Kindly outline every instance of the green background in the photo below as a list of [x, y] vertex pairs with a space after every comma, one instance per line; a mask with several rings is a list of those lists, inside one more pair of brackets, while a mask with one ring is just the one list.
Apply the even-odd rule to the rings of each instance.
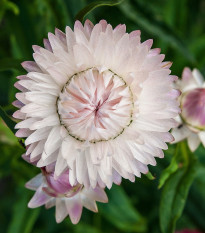
[[[77, 233], [98, 233], [102, 232], [111, 233], [131, 232], [148, 233], [170, 233], [174, 231], [175, 221], [179, 218], [176, 229], [191, 228], [197, 228], [205, 232], [205, 149], [201, 146], [193, 155], [184, 144], [170, 146], [169, 150], [165, 152], [165, 159], [157, 159], [157, 167], [149, 167], [156, 179], [152, 180], [145, 176], [136, 179], [134, 184], [123, 179], [122, 186], [115, 186], [110, 190], [106, 190], [109, 197], [109, 204], [98, 204], [99, 213], [95, 214], [84, 209], [81, 221], [78, 225], [72, 225], [68, 217], [62, 224], [56, 224], [54, 208], [47, 210], [43, 207], [32, 210], [27, 208], [27, 203], [34, 192], [25, 189], [23, 184], [40, 171], [23, 161], [20, 155], [25, 152], [17, 140], [1, 120], [0, 128], [0, 232], [17, 233], [58, 233], [72, 232]], [[166, 56], [166, 61], [173, 61], [172, 74], [180, 76], [184, 67], [197, 68], [205, 75], [205, 0], [124, 0], [121, 4], [114, 6], [100, 6], [86, 16], [95, 24], [101, 19], [105, 19], [114, 26], [126, 23], [128, 32], [139, 29], [142, 33], [142, 41], [153, 38], [154, 42], [153, 47], [159, 47]], [[16, 76], [25, 73], [19, 63], [25, 60], [32, 60], [32, 45], [42, 45], [43, 38], [47, 37], [47, 32], [54, 32], [56, 26], [64, 32], [66, 24], [73, 28], [76, 14], [87, 5], [95, 1], [83, 0], [0, 0], [0, 104], [10, 116], [16, 110], [11, 104], [15, 99], [16, 90], [13, 85], [16, 81]], [[161, 189], [158, 188], [159, 182], [164, 183]], [[180, 216], [184, 207], [184, 213]], [[163, 170], [168, 166], [168, 170]]]

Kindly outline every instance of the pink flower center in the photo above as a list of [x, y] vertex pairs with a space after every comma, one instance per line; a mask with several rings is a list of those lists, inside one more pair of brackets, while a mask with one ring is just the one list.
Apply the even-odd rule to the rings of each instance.
[[205, 89], [203, 88], [196, 88], [196, 89], [186, 92], [182, 97], [181, 104], [182, 110], [182, 114], [181, 114], [184, 121], [191, 126], [196, 128], [199, 129], [204, 129], [205, 127]]
[[120, 77], [110, 71], [106, 71], [101, 73], [96, 69], [89, 69], [71, 77], [63, 89], [58, 100], [58, 111], [61, 122], [66, 128], [71, 136], [80, 141], [89, 141], [94, 143], [98, 141], [113, 139], [123, 132], [126, 127], [130, 125], [132, 118], [133, 101], [131, 92], [125, 81]]

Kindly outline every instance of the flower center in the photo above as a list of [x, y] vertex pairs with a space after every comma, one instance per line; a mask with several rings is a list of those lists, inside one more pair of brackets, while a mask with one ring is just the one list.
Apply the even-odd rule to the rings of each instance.
[[205, 89], [203, 88], [196, 88], [196, 89], [186, 92], [182, 97], [181, 102], [182, 112], [181, 114], [184, 121], [190, 126], [200, 130], [205, 128]]
[[99, 72], [96, 68], [92, 68], [74, 75], [70, 78], [62, 90], [58, 100], [58, 112], [61, 122], [66, 128], [69, 134], [76, 139], [80, 141], [88, 141], [92, 143], [95, 143], [99, 141], [105, 141], [116, 138], [118, 136], [123, 132], [125, 128], [131, 124], [132, 120], [133, 103], [132, 92], [123, 79], [111, 71]]

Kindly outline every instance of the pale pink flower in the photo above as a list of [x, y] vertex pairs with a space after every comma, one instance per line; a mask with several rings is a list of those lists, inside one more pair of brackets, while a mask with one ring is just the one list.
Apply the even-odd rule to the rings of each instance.
[[33, 46], [34, 51], [33, 55], [35, 62], [23, 62], [23, 67], [28, 71], [27, 75], [20, 76], [16, 86], [21, 92], [16, 95], [18, 100], [14, 103], [19, 109], [13, 116], [23, 121], [16, 125], [18, 137], [26, 137], [25, 143], [29, 148], [26, 153], [33, 161], [37, 161], [37, 167], [44, 167], [56, 161], [55, 172], [57, 178], [66, 168], [70, 169], [69, 181], [72, 186], [77, 182], [87, 187], [92, 186], [111, 187], [113, 182], [120, 183], [122, 177], [134, 181], [136, 176], [140, 177], [142, 173], [148, 173], [148, 164], [156, 165], [155, 157], [163, 157], [163, 149], [167, 149], [166, 143], [174, 139], [168, 131], [177, 124], [173, 118], [177, 116], [179, 109], [176, 99], [179, 95], [179, 91], [173, 89], [172, 84], [176, 77], [170, 75], [171, 62], [163, 62], [165, 56], [160, 53], [160, 49], [151, 49], [152, 39], [141, 43], [140, 38], [140, 31], [134, 31], [127, 34], [125, 25], [119, 25], [115, 28], [103, 20], [94, 26], [88, 19], [83, 26], [78, 20], [75, 24], [74, 31], [66, 26], [66, 34], [56, 29], [55, 34], [49, 33], [48, 39], [44, 40], [45, 48]]
[[68, 214], [73, 224], [77, 224], [79, 222], [82, 212], [83, 206], [92, 211], [96, 212], [98, 211], [96, 201], [105, 203], [108, 201], [107, 196], [104, 190], [99, 187], [95, 187], [95, 189], [89, 188], [85, 188], [82, 184], [77, 183], [73, 186], [70, 185], [69, 180], [69, 172], [68, 170], [64, 172], [56, 179], [54, 178], [53, 165], [42, 168], [42, 172], [36, 176], [26, 184], [26, 188], [36, 191], [34, 195], [30, 201], [28, 205], [31, 208], [35, 208], [43, 205], [47, 208], [54, 206], [56, 206], [56, 220], [58, 223], [64, 220], [64, 219]]
[[185, 68], [182, 75], [182, 79], [177, 81], [176, 85], [182, 92], [180, 99], [181, 111], [181, 115], [177, 119], [178, 123], [178, 127], [172, 130], [172, 133], [175, 139], [174, 143], [183, 140], [187, 138], [189, 147], [190, 147], [191, 151], [195, 151], [201, 142], [202, 142], [205, 147], [205, 82], [203, 77], [200, 72], [195, 68], [192, 72], [189, 68]]
[[184, 230], [174, 232], [177, 233], [203, 233], [197, 230], [184, 229]]

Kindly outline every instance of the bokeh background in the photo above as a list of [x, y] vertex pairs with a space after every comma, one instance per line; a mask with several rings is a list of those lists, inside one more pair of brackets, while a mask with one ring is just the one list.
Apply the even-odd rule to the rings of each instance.
[[[0, 232], [17, 233], [65, 233], [69, 232], [76, 233], [127, 233], [131, 232], [148, 233], [160, 233], [163, 224], [168, 224], [174, 220], [172, 209], [180, 210], [181, 206], [185, 205], [183, 213], [176, 225], [176, 229], [193, 228], [205, 233], [205, 150], [202, 146], [194, 153], [199, 165], [196, 169], [191, 168], [192, 162], [191, 159], [181, 181], [174, 172], [166, 184], [160, 189], [158, 188], [160, 177], [164, 169], [168, 166], [175, 152], [176, 146], [171, 146], [165, 153], [165, 159], [157, 159], [157, 167], [149, 167], [155, 179], [151, 180], [146, 175], [136, 179], [134, 184], [123, 179], [122, 186], [115, 186], [110, 190], [106, 190], [109, 197], [109, 204], [98, 204], [99, 214], [92, 213], [84, 209], [81, 221], [78, 225], [72, 225], [68, 217], [62, 224], [56, 224], [54, 208], [47, 210], [43, 207], [32, 210], [27, 208], [27, 204], [34, 192], [25, 189], [23, 184], [40, 171], [22, 160], [21, 155], [24, 151], [13, 134], [1, 120], [0, 125]], [[95, 24], [101, 19], [105, 19], [114, 26], [126, 23], [128, 32], [138, 29], [142, 31], [142, 41], [150, 38], [154, 38], [154, 47], [159, 47], [166, 56], [166, 60], [173, 61], [172, 74], [180, 76], [185, 65], [191, 68], [197, 67], [205, 76], [205, 0], [125, 0], [120, 4], [112, 7], [106, 6], [98, 7], [86, 16]], [[47, 37], [47, 32], [54, 32], [56, 26], [64, 32], [66, 24], [73, 28], [76, 14], [83, 8], [94, 1], [84, 0], [0, 0], [0, 103], [4, 110], [11, 116], [15, 109], [11, 104], [15, 98], [16, 90], [13, 85], [16, 81], [16, 76], [25, 73], [19, 64], [25, 60], [32, 60], [32, 45], [42, 45], [43, 38]], [[187, 191], [187, 182], [191, 185], [187, 200], [183, 192]], [[195, 179], [185, 180], [193, 174]], [[168, 223], [163, 223], [167, 219]]]

